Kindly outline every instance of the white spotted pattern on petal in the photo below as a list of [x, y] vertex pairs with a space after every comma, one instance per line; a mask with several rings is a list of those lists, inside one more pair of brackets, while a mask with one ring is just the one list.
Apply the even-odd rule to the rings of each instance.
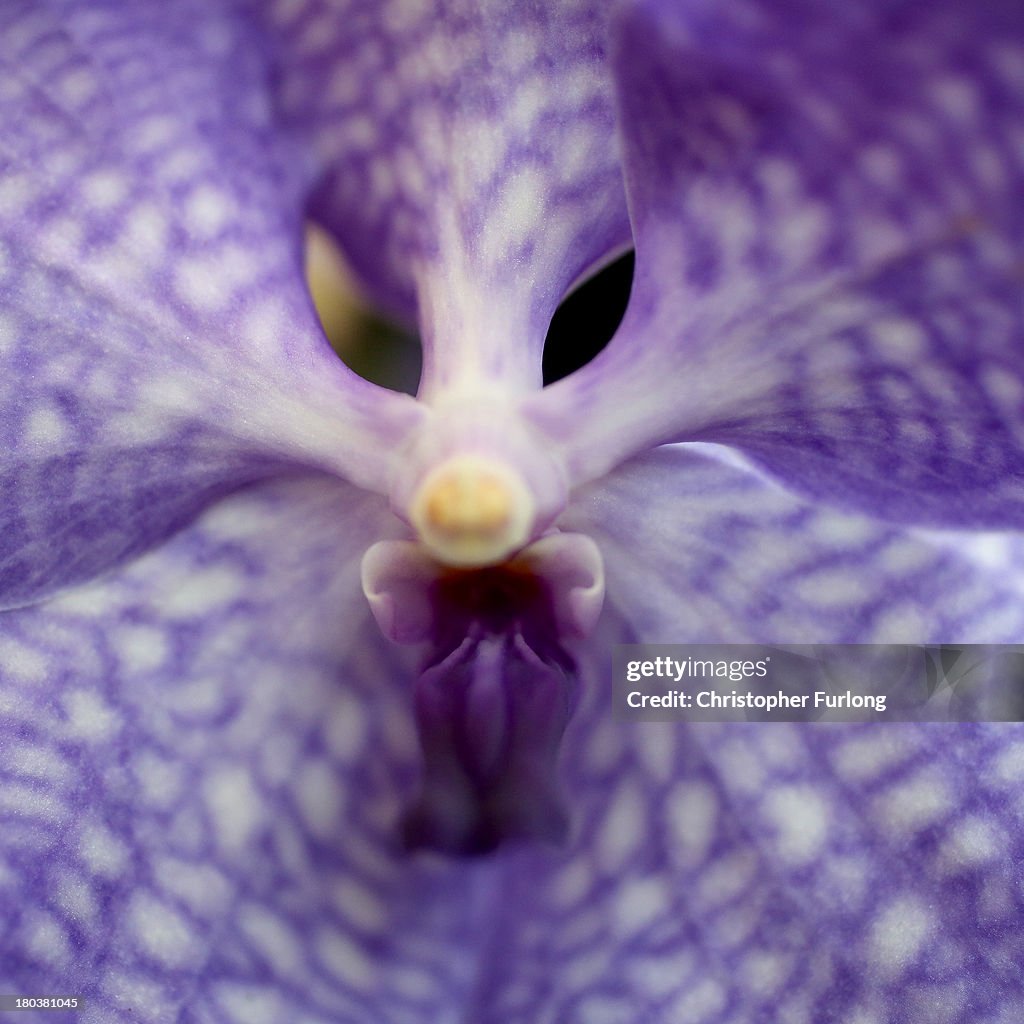
[[1024, 409], [1016, 347], [1024, 327], [1020, 258], [1024, 229], [1019, 198], [1024, 190], [1024, 148], [1012, 142], [1024, 118], [1024, 86], [998, 72], [994, 51], [1024, 52], [1024, 13], [1012, 4], [963, 5], [943, 0], [897, 14], [885, 4], [838, 8], [798, 4], [799, 14], [765, 0], [741, 0], [716, 7], [637, 2], [624, 19], [616, 66], [637, 253], [636, 285], [624, 321], [608, 348], [580, 372], [527, 400], [525, 408], [565, 455], [574, 481], [585, 482], [652, 444], [691, 439], [740, 446], [803, 494], [898, 521], [945, 527], [1014, 528], [1024, 521]]
[[[609, 571], [608, 599], [652, 635], [677, 642], [870, 643], [1016, 643], [1024, 630], [1024, 574], [990, 561], [978, 534], [974, 546], [957, 544], [951, 535], [898, 531], [890, 525], [807, 503], [733, 462], [725, 462], [719, 449], [669, 446], [628, 464], [596, 486], [582, 490], [559, 525], [595, 536]], [[1019, 543], [1008, 536], [989, 535], [989, 541], [1019, 553]]]
[[[176, 1020], [281, 1021], [284, 1005], [293, 1020], [441, 1020], [471, 981], [472, 966], [455, 955], [478, 925], [471, 906], [459, 899], [468, 877], [456, 866], [410, 864], [393, 843], [415, 753], [405, 679], [411, 668], [376, 640], [359, 587], [359, 559], [379, 533], [386, 504], [346, 486], [318, 479], [263, 487], [221, 503], [163, 549], [98, 582], [37, 607], [3, 613], [3, 636], [45, 663], [64, 645], [81, 657], [61, 659], [61, 670], [33, 679], [0, 667], [3, 718], [0, 724], [0, 884], [11, 912], [0, 923], [0, 990], [23, 992], [77, 991], [91, 1001], [82, 1021], [98, 1024], [128, 1016], [148, 1024]], [[180, 597], [206, 579], [213, 591], [190, 617]], [[413, 992], [400, 979], [414, 975], [421, 980]], [[338, 508], [345, 509], [345, 529], [338, 533]]]
[[313, 213], [336, 230], [355, 266], [379, 298], [411, 319], [418, 306], [424, 343], [426, 395], [458, 384], [461, 377], [480, 376], [519, 388], [539, 383], [541, 348], [549, 317], [575, 277], [629, 239], [604, 53], [609, 12], [599, 5], [564, 0], [539, 6], [453, 0], [423, 10], [405, 0], [286, 0], [269, 6], [268, 19], [281, 40], [280, 106], [318, 152], [327, 175], [314, 200]]
[[[131, 10], [107, 1], [85, 6], [15, 0], [0, 11], [0, 70], [14, 96], [0, 114], [0, 482], [5, 494], [0, 519], [0, 607], [22, 604], [129, 559], [170, 534], [213, 500], [246, 483], [295, 468], [326, 469], [386, 490], [381, 457], [417, 418], [412, 402], [361, 383], [329, 350], [306, 291], [299, 259], [305, 164], [277, 135], [254, 26], [234, 14], [192, 2]], [[221, 54], [211, 57], [191, 30], [198, 21], [217, 33]], [[69, 92], [59, 86], [71, 74], [77, 86]]]
[[[1024, 1011], [1024, 987], [1016, 973], [1002, 971], [1021, 939], [1022, 893], [1004, 885], [998, 895], [1009, 902], [996, 932], [978, 919], [991, 915], [986, 889], [1003, 877], [991, 857], [1021, 855], [1020, 817], [999, 807], [999, 788], [977, 785], [975, 771], [963, 773], [965, 763], [983, 771], [1021, 741], [1019, 726], [811, 725], [678, 725], [671, 780], [652, 776], [642, 752], [652, 723], [620, 723], [621, 745], [613, 776], [636, 797], [628, 818], [643, 838], [628, 862], [611, 874], [603, 870], [600, 837], [627, 813], [606, 800], [607, 777], [591, 772], [570, 747], [567, 766], [576, 810], [584, 815], [573, 849], [563, 854], [524, 853], [508, 870], [499, 935], [504, 964], [488, 972], [484, 990], [497, 1009], [480, 1017], [490, 1024], [574, 1020], [581, 1007], [630, 1006], [631, 1019], [662, 1023], [744, 1024], [761, 1018], [794, 1021], [916, 1020], [921, 1006], [941, 1006], [943, 1022], [973, 1024], [985, 1012], [1007, 1021]], [[909, 841], [896, 822], [872, 818], [871, 805], [900, 791], [901, 773], [890, 768], [864, 793], [860, 766], [849, 776], [846, 750], [870, 740], [905, 746], [918, 773], [927, 767], [949, 792], [954, 819]], [[607, 713], [607, 667], [598, 657], [585, 716], [584, 732]], [[727, 768], [738, 744], [757, 767], [754, 785], [733, 783]], [[683, 863], [676, 859], [688, 823], [695, 833]], [[611, 640], [621, 625], [606, 616], [603, 624]]]

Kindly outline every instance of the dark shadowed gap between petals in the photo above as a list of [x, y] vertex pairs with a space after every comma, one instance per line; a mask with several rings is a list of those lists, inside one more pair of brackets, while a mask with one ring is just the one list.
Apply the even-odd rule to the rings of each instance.
[[[306, 224], [304, 253], [307, 284], [328, 342], [345, 364], [363, 378], [384, 388], [416, 395], [422, 368], [422, 347], [419, 335], [378, 314], [360, 293], [344, 257], [331, 235], [312, 221]], [[544, 343], [542, 369], [545, 387], [585, 366], [605, 348], [620, 326], [631, 294], [635, 261], [632, 249], [591, 275], [565, 297], [551, 320]]]
[[585, 280], [564, 299], [553, 316], [545, 341], [543, 357], [543, 383], [547, 386], [573, 373], [594, 359], [609, 343], [622, 321], [631, 293], [636, 255], [630, 250]]
[[307, 285], [326, 337], [333, 350], [351, 370], [370, 382], [394, 391], [415, 395], [418, 389], [422, 368], [422, 348], [420, 339], [416, 333], [377, 313], [361, 294], [344, 257], [331, 235], [313, 222], [307, 222], [304, 241], [304, 256]]

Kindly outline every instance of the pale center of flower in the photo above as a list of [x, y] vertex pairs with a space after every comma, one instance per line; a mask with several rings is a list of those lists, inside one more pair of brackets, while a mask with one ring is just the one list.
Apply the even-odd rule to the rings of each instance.
[[471, 454], [456, 455], [440, 464], [426, 476], [413, 498], [410, 508], [410, 519], [424, 545], [443, 563], [459, 567], [477, 567], [495, 564], [502, 561], [526, 543], [534, 517], [534, 502], [525, 484], [512, 469], [496, 461]]

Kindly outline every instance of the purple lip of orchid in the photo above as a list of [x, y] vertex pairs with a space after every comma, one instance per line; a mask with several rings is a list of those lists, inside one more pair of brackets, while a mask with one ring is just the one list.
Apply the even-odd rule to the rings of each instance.
[[[0, 668], [0, 992], [79, 992], [91, 999], [85, 1022], [644, 1021], [659, 1023], [1019, 1021], [1022, 895], [1004, 866], [1021, 862], [1018, 728], [652, 729], [615, 725], [606, 712], [610, 644], [619, 641], [1003, 642], [1024, 636], [1020, 549], [1017, 532], [1024, 507], [1024, 286], [1024, 8], [1016, 1], [624, 0], [620, 3], [381, 0], [1, 0], [0, 5]], [[329, 352], [300, 272], [303, 218], [335, 234], [373, 300], [421, 328], [425, 370], [416, 400], [363, 382]], [[598, 358], [552, 387], [540, 387], [544, 329], [571, 284], [632, 244], [637, 258], [633, 291], [622, 327]], [[481, 861], [409, 856], [400, 842], [464, 854], [503, 848]], [[504, 839], [561, 838], [561, 849]]]
[[510, 560], [493, 567], [451, 570], [432, 559], [419, 544], [396, 541], [376, 543], [363, 559], [363, 586], [379, 625], [388, 637], [402, 643], [429, 642], [430, 650], [417, 684], [416, 704], [425, 764], [424, 792], [405, 823], [408, 842], [456, 852], [483, 852], [512, 837], [565, 838], [567, 818], [556, 789], [558, 744], [575, 701], [576, 665], [565, 643], [589, 635], [597, 621], [604, 593], [603, 566], [596, 545], [584, 536], [560, 533], [541, 538]]
[[503, 415], [500, 403], [446, 403], [442, 395], [431, 419], [404, 453], [392, 492], [392, 505], [414, 528], [417, 542], [385, 541], [372, 547], [363, 560], [363, 588], [380, 627], [392, 640], [408, 643], [427, 642], [430, 648], [417, 684], [416, 706], [425, 766], [424, 793], [408, 819], [405, 834], [410, 843], [465, 853], [492, 849], [506, 838], [565, 838], [566, 815], [556, 794], [557, 749], [573, 700], [576, 665], [565, 645], [588, 635], [596, 624], [604, 594], [603, 567], [597, 546], [585, 536], [548, 531], [566, 505], [565, 473], [515, 415]]

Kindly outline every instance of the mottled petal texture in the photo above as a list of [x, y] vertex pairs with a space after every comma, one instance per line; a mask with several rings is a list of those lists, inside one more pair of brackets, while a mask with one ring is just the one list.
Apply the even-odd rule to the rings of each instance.
[[0, 991], [27, 994], [76, 992], [92, 1000], [80, 1023], [110, 1022], [453, 1021], [472, 980], [472, 962], [461, 958], [489, 868], [410, 860], [399, 848], [397, 823], [413, 783], [415, 744], [406, 673], [371, 621], [359, 592], [359, 558], [378, 530], [384, 502], [339, 484], [293, 480], [228, 498], [159, 550], [116, 574], [38, 606], [6, 613], [0, 651], [0, 899]]
[[[1024, 629], [1024, 558], [1015, 538], [894, 528], [849, 508], [930, 524], [1017, 524], [1021, 507], [1021, 212], [1024, 52], [1016, 3], [853, 4], [848, 12], [798, 0], [628, 4], [610, 26], [611, 5], [327, 0], [143, 3], [8, 0], [0, 19], [0, 600], [20, 605], [64, 587], [46, 603], [5, 612], [0, 649], [0, 992], [80, 992], [93, 1000], [81, 1021], [158, 1024], [755, 1024], [1014, 1024], [1021, 1019], [1024, 734], [1019, 726], [847, 727], [624, 724], [609, 715], [609, 646], [616, 641], [1018, 641]], [[511, 847], [471, 864], [400, 851], [401, 814], [417, 791], [411, 660], [382, 639], [360, 594], [359, 561], [371, 543], [401, 535], [381, 492], [424, 411], [357, 381], [328, 351], [301, 279], [299, 241], [306, 208], [343, 239], [375, 297], [424, 324], [427, 401], [464, 387], [480, 402], [537, 385], [546, 319], [573, 278], [629, 240], [613, 122], [618, 117], [637, 255], [636, 287], [625, 325], [602, 358], [523, 406], [569, 467], [574, 501], [556, 525], [595, 539], [607, 567], [608, 604], [594, 643], [565, 643], [582, 670], [581, 714], [569, 725], [560, 773], [571, 796], [568, 848]], [[557, 740], [567, 702], [555, 678], [504, 703], [500, 685], [533, 663], [494, 629], [426, 672], [424, 745], [458, 783], [481, 775], [500, 802], [517, 796], [492, 783], [499, 748], [518, 753], [536, 714]], [[538, 787], [525, 833], [557, 830], [550, 756], [516, 761], [516, 780]], [[685, 437], [744, 447], [754, 462], [710, 448], [645, 446]], [[158, 551], [120, 565], [193, 518]], [[839, 512], [791, 490], [851, 506]]]
[[616, 724], [600, 696], [568, 744], [578, 832], [571, 850], [557, 858], [532, 850], [510, 864], [494, 942], [501, 951], [485, 971], [477, 1020], [485, 1024], [547, 1024], [642, 1021], [646, 1024], [750, 1024], [756, 1020], [815, 1024], [1016, 1021], [1024, 1012], [1024, 992], [1019, 972], [1024, 906], [1013, 866], [1022, 856], [1024, 736], [1019, 726], [853, 726]]
[[1024, 635], [1024, 551], [1016, 534], [955, 534], [895, 528], [877, 519], [801, 499], [716, 446], [668, 445], [624, 465], [599, 483], [579, 491], [564, 519], [566, 527], [586, 533], [597, 541], [607, 570], [607, 599], [642, 638], [653, 642], [870, 643], [1012, 643]]
[[1006, 536], [979, 536], [969, 544], [934, 533], [895, 531], [871, 519], [806, 504], [718, 449], [673, 446], [632, 461], [599, 485], [578, 494], [568, 518], [597, 539], [608, 567], [608, 608], [600, 630], [605, 649], [592, 648], [585, 706], [568, 733], [563, 771], [574, 798], [576, 841], [560, 858], [531, 850], [510, 861], [498, 938], [514, 971], [493, 964], [484, 983], [492, 1001], [478, 1019], [488, 1024], [642, 1020], [654, 1024], [743, 1024], [763, 1020], [905, 1024], [934, 1019], [951, 1024], [1014, 1020], [1024, 1012], [1024, 988], [1016, 967], [1024, 941], [1024, 905], [1010, 865], [1022, 854], [1024, 732], [1015, 726], [685, 725], [617, 722], [610, 713], [609, 648], [614, 642], [919, 640], [930, 639], [1011, 640], [1023, 630], [1019, 544]]
[[488, 377], [508, 387], [539, 385], [541, 348], [550, 316], [574, 278], [629, 240], [606, 60], [609, 6], [571, 0], [542, 4], [460, 0], [431, 3], [402, 0], [285, 0], [258, 6], [278, 39], [276, 100], [287, 121], [315, 153], [320, 179], [309, 209], [334, 232], [377, 299], [411, 320], [418, 314], [424, 345], [424, 396], [455, 385], [461, 377]]
[[4, 93], [0, 113], [0, 544], [0, 603], [19, 604], [59, 586], [87, 578], [160, 540], [213, 499], [245, 483], [279, 472], [319, 468], [384, 490], [395, 444], [418, 417], [410, 399], [378, 391], [356, 377], [330, 352], [303, 284], [301, 262], [302, 205], [310, 164], [280, 131], [269, 89], [262, 37], [244, 20], [203, 4], [46, 3], [8, 2], [0, 12], [0, 60]]
[[1015, 354], [1024, 338], [1024, 214], [1024, 15], [1019, 5], [997, 2], [828, 5], [749, 2], [724, 5], [640, 4], [624, 18], [615, 63], [637, 254], [634, 294], [619, 334], [592, 365], [531, 401], [529, 408], [566, 452], [576, 480], [594, 476], [630, 453], [664, 440], [709, 439], [743, 447], [801, 491], [902, 521], [946, 525], [1018, 525], [1024, 518], [1024, 380]]
[[[359, 557], [377, 531], [384, 503], [340, 485], [295, 481], [236, 495], [128, 570], [35, 608], [7, 613], [3, 646], [1, 887], [12, 913], [3, 922], [0, 982], [17, 991], [79, 990], [94, 1000], [83, 1021], [357, 1021], [507, 1024], [610, 1019], [741, 1024], [777, 1012], [815, 1022], [867, 1015], [908, 1024], [938, 1004], [950, 1024], [1009, 1018], [1022, 1007], [1015, 956], [1020, 947], [1021, 897], [1002, 865], [1019, 860], [1023, 739], [1016, 728], [741, 728], [616, 724], [608, 713], [606, 648], [586, 652], [585, 708], [570, 730], [562, 772], [572, 794], [573, 839], [567, 851], [510, 848], [486, 863], [452, 865], [398, 853], [397, 824], [413, 783], [414, 742], [405, 673], [357, 605]], [[661, 578], [676, 570], [700, 582], [716, 569], [722, 594], [730, 577], [797, 597], [797, 614], [769, 620], [781, 630], [805, 621], [818, 565], [852, 550], [863, 559], [875, 527], [836, 515], [812, 518], [746, 471], [673, 448], [622, 470], [604, 496], [582, 497], [582, 513], [612, 565], [625, 523], [655, 599], [666, 598]], [[661, 568], [669, 550], [636, 529], [638, 510], [682, 489], [679, 478], [692, 481], [688, 502], [704, 510], [681, 519], [680, 534], [697, 533], [746, 500], [765, 515], [736, 516], [714, 559], [695, 542]], [[613, 589], [602, 641], [677, 638], [682, 598], [655, 613], [641, 604], [629, 623], [616, 610], [633, 593]], [[752, 565], [758, 551], [779, 546], [769, 524], [759, 546], [749, 542], [757, 518], [812, 540], [820, 557], [794, 580], [794, 557]], [[880, 579], [916, 572], [938, 585], [963, 578], [879, 543]], [[338, 507], [347, 509], [344, 534], [335, 523]], [[829, 636], [845, 639], [842, 615]]]

